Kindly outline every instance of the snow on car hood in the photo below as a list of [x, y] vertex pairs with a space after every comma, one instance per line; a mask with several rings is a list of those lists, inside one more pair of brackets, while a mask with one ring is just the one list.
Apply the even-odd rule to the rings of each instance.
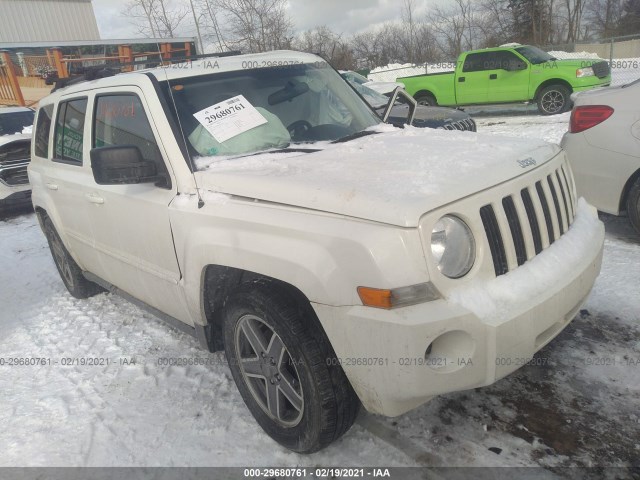
[[506, 138], [469, 132], [442, 131], [409, 127], [402, 129], [384, 125], [373, 127], [377, 133], [342, 143], [320, 143], [297, 146], [321, 149], [312, 153], [290, 152], [263, 153], [236, 158], [202, 157], [196, 160], [200, 171], [196, 173], [198, 185], [205, 190], [350, 216], [400, 226], [415, 227], [424, 213], [509, 180], [531, 170], [534, 160], [536, 165], [546, 163], [560, 151], [558, 146], [536, 140]]

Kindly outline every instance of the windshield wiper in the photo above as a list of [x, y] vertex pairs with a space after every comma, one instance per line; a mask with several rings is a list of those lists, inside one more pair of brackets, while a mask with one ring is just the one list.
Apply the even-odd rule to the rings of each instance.
[[364, 131], [356, 132], [354, 133], [330, 142], [334, 144], [347, 142], [351, 140], [370, 135], [374, 134], [378, 134], [380, 132], [377, 132], [369, 130], [362, 130]]

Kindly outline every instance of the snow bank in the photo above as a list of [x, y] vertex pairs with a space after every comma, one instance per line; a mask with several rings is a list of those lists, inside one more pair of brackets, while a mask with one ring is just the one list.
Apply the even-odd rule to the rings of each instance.
[[584, 199], [579, 198], [576, 218], [570, 230], [542, 253], [518, 268], [489, 282], [483, 281], [456, 289], [451, 292], [448, 300], [464, 307], [483, 319], [490, 319], [496, 321], [504, 320], [523, 308], [528, 300], [542, 295], [557, 284], [560, 269], [564, 272], [576, 271], [583, 260], [586, 252], [592, 248], [594, 240], [604, 228], [593, 209]]
[[24, 134], [32, 134], [33, 126], [31, 125], [24, 127], [21, 133]]
[[584, 52], [586, 51], [577, 52], [553, 51], [549, 51], [548, 54], [558, 59], [602, 59], [596, 53]]

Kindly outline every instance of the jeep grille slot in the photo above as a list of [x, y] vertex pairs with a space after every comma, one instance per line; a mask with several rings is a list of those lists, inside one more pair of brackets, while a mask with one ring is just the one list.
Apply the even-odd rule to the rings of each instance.
[[526, 188], [521, 190], [521, 197], [523, 201], [532, 233], [535, 252], [536, 255], [542, 251], [542, 238], [537, 215], [528, 189]]
[[556, 214], [557, 221], [560, 234], [561, 235], [565, 233], [566, 229], [565, 229], [557, 194], [550, 174], [547, 178], [548, 184], [551, 192]]
[[513, 198], [511, 196], [503, 198], [502, 203], [508, 221], [515, 250], [518, 266], [523, 265], [527, 259], [526, 247], [521, 225]]
[[508, 272], [508, 264], [502, 237], [496, 216], [492, 205], [485, 205], [480, 209], [480, 213], [487, 237], [493, 261], [496, 276], [504, 274]]
[[542, 208], [548, 234], [549, 244], [554, 244], [555, 238], [552, 219], [551, 214], [547, 200], [541, 181], [537, 181], [535, 185], [536, 189]]
[[[573, 190], [569, 181], [571, 173], [563, 165], [542, 179], [523, 189], [517, 194], [504, 197], [501, 203], [503, 211], [496, 211], [493, 204], [485, 205], [480, 209], [480, 213], [492, 257], [496, 276], [503, 275], [512, 269], [524, 264], [527, 260], [542, 252], [547, 245], [546, 240], [547, 235], [550, 246], [556, 239], [554, 225], [557, 221], [559, 236], [567, 232], [574, 219], [575, 211]], [[553, 207], [549, 204], [553, 200]], [[547, 186], [549, 190], [545, 193]]]

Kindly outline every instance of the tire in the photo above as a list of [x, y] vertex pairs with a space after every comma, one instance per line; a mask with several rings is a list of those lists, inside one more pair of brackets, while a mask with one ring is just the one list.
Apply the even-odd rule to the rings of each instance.
[[567, 87], [559, 84], [549, 85], [541, 90], [538, 96], [537, 103], [539, 112], [543, 115], [551, 115], [563, 113], [567, 111], [571, 108], [570, 91]]
[[43, 227], [55, 265], [64, 284], [70, 294], [76, 298], [81, 299], [88, 298], [104, 291], [100, 286], [88, 280], [83, 276], [80, 268], [68, 252], [51, 221], [47, 216], [43, 221]]
[[437, 106], [437, 102], [434, 96], [430, 94], [424, 93], [420, 93], [415, 96], [415, 98], [416, 102], [420, 105], [427, 106]]
[[629, 218], [630, 222], [637, 232], [640, 234], [640, 178], [638, 178], [632, 186], [629, 192], [627, 199], [627, 211]]
[[311, 453], [326, 447], [346, 432], [354, 422], [360, 406], [360, 402], [335, 358], [335, 354], [311, 308], [305, 309], [278, 287], [265, 282], [245, 284], [225, 304], [223, 333], [227, 360], [237, 386], [248, 408], [258, 423], [269, 436], [284, 447], [299, 453]]

